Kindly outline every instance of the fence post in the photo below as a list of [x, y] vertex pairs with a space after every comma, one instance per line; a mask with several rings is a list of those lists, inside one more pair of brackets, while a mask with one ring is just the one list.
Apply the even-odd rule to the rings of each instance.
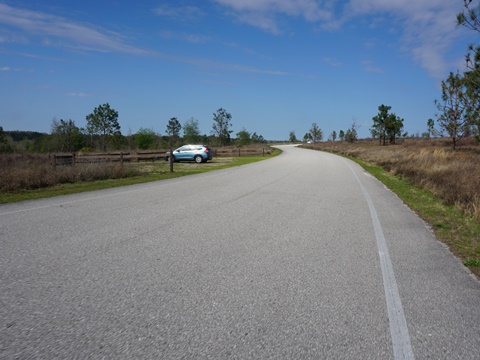
[[72, 153], [72, 158], [71, 163], [72, 167], [75, 166], [75, 153]]
[[56, 156], [54, 153], [52, 159], [52, 164], [55, 169], [56, 167]]
[[120, 155], [120, 163], [123, 164], [123, 152], [121, 152]]
[[239, 147], [238, 151], [238, 155], [240, 158], [241, 154], [241, 151]]

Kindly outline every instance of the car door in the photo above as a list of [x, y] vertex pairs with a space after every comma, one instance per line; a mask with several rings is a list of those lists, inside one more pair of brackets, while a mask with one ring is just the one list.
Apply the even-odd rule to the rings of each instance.
[[183, 146], [174, 151], [174, 155], [176, 160], [183, 160], [188, 159], [188, 153], [189, 149], [187, 146]]
[[187, 160], [193, 160], [195, 153], [195, 146], [191, 145], [187, 145], [184, 154], [184, 159]]

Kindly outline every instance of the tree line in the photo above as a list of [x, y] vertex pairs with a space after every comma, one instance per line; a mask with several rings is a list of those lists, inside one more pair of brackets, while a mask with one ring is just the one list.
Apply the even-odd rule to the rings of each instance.
[[210, 135], [202, 134], [200, 130], [199, 120], [192, 117], [182, 124], [175, 116], [169, 119], [166, 125], [165, 135], [157, 134], [153, 129], [141, 128], [134, 134], [122, 135], [119, 120], [119, 113], [107, 103], [95, 108], [92, 113], [86, 116], [86, 124], [84, 128], [78, 127], [74, 120], [52, 119], [50, 134], [36, 132], [6, 131], [0, 126], [0, 152], [4, 153], [21, 152], [64, 152], [120, 150], [124, 149], [135, 150], [143, 150], [176, 147], [186, 143], [200, 143], [213, 146], [225, 146], [232, 145], [243, 146], [258, 143], [265, 143], [263, 136], [248, 131], [244, 128], [236, 133], [236, 138], [232, 138], [232, 116], [227, 110], [220, 108], [213, 115], [212, 129]]
[[[379, 138], [381, 144], [385, 145], [387, 138], [390, 144], [395, 143], [395, 139], [400, 136], [403, 129], [403, 119], [388, 111], [392, 108], [382, 104], [379, 108], [379, 114], [372, 118], [373, 122], [372, 128], [370, 129], [372, 138]], [[334, 129], [327, 139], [330, 141], [336, 141], [337, 137], [341, 141], [353, 142], [358, 140], [358, 125], [354, 117], [351, 124], [347, 131], [339, 130], [338, 134]], [[304, 135], [301, 141], [309, 143], [315, 143], [323, 141], [323, 131], [316, 123], [312, 123], [310, 130]], [[289, 134], [289, 142], [300, 142], [297, 138], [294, 129]], [[403, 136], [407, 136], [406, 132]]]

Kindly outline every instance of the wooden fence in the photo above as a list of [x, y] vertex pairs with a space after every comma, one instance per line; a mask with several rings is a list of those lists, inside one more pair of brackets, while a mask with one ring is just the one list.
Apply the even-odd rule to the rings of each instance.
[[73, 165], [81, 163], [94, 163], [129, 162], [150, 161], [163, 160], [167, 150], [158, 150], [160, 151], [138, 152], [123, 152], [101, 153], [81, 153], [59, 154], [53, 154], [53, 166], [62, 165]]
[[[154, 161], [164, 161], [165, 154], [169, 150], [156, 150], [154, 151], [113, 152], [101, 153], [80, 153], [58, 154], [54, 154], [52, 161], [54, 166], [61, 165], [70, 165], [90, 163], [105, 163], [118, 162], [122, 163], [127, 162]], [[225, 148], [213, 148], [213, 156], [224, 157], [265, 155], [270, 153], [270, 149], [257, 147], [243, 148], [223, 147]]]
[[251, 156], [260, 155], [264, 156], [270, 153], [270, 149], [268, 148], [250, 147], [252, 148], [237, 148], [226, 147], [222, 148], [213, 148], [213, 155], [221, 157], [246, 156]]

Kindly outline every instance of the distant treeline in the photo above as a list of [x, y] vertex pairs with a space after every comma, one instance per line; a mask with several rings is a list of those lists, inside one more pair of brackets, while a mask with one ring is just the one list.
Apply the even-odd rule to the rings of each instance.
[[37, 132], [31, 131], [21, 131], [15, 130], [17, 131], [4, 131], [4, 134], [6, 138], [10, 137], [13, 141], [18, 142], [25, 140], [32, 141], [34, 141], [48, 134], [44, 133]]
[[[2, 131], [0, 126], [0, 153], [37, 153], [80, 152], [99, 151], [102, 147], [102, 139], [100, 135], [90, 135], [81, 133], [77, 133], [67, 136], [56, 133], [51, 134], [32, 131]], [[143, 129], [136, 134], [124, 135], [117, 133], [111, 136], [108, 145], [108, 150], [142, 150], [165, 149], [169, 148], [169, 136], [157, 134], [150, 130]], [[178, 137], [175, 141], [174, 146], [177, 147], [187, 143], [200, 143], [213, 146], [218, 146], [218, 139], [212, 135], [200, 135], [192, 137]], [[229, 145], [233, 145], [242, 146], [267, 142], [263, 138], [243, 136], [243, 138], [230, 139]]]
[[[266, 142], [263, 137], [255, 132], [251, 133], [244, 128], [236, 134], [236, 138], [232, 138], [231, 121], [232, 115], [222, 108], [218, 109], [213, 118], [212, 135], [201, 135], [199, 128], [199, 120], [191, 118], [182, 125], [175, 116], [169, 120], [166, 128], [167, 136], [163, 136], [153, 131], [154, 129], [140, 128], [137, 133], [125, 136], [121, 132], [121, 127], [118, 121], [118, 112], [107, 103], [95, 108], [93, 112], [86, 116], [87, 124], [85, 128], [78, 127], [73, 120], [53, 119], [51, 126], [51, 134], [28, 131], [4, 131], [0, 125], [0, 153], [11, 153], [26, 152], [39, 153], [66, 152], [70, 153], [80, 151], [85, 152], [99, 150], [103, 151], [116, 150], [139, 150], [162, 149], [176, 147], [187, 143], [194, 144], [202, 144], [214, 146], [226, 146], [231, 145], [244, 146]], [[183, 137], [180, 135], [183, 130]]]

